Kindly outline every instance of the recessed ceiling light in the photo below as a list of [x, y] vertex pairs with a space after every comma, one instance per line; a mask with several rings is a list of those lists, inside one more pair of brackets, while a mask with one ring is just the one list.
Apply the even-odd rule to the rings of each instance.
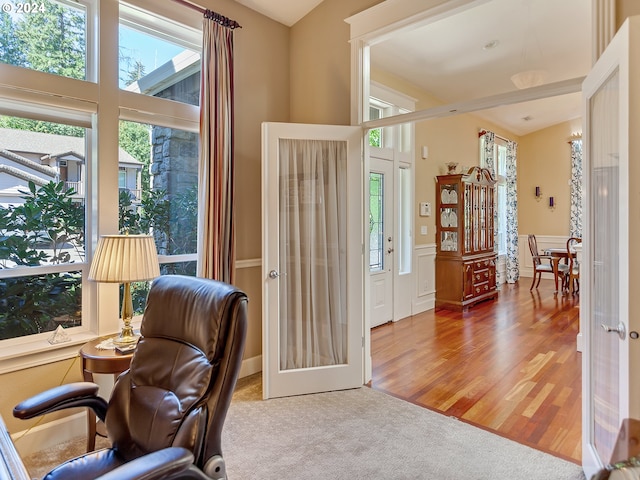
[[493, 40], [485, 44], [482, 48], [484, 50], [489, 50], [494, 48], [498, 46], [499, 44], [499, 40], [495, 39], [497, 40]]

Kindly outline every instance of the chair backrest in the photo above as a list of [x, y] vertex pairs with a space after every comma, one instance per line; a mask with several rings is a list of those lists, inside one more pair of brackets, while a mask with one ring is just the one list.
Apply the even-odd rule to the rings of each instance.
[[202, 468], [211, 457], [221, 455], [221, 436], [222, 428], [240, 369], [247, 327], [246, 311], [247, 297], [243, 292], [230, 285], [212, 280], [167, 274], [154, 280], [149, 293], [141, 327], [141, 338], [132, 359], [129, 370], [120, 375], [113, 389], [105, 421], [108, 436], [116, 450], [128, 461], [147, 453], [171, 446], [181, 446], [193, 452], [196, 466]]
[[570, 237], [567, 241], [566, 246], [568, 254], [570, 270], [575, 266], [577, 267], [579, 263], [576, 258], [572, 255], [574, 252], [573, 247], [577, 244], [582, 243], [582, 239], [578, 237]]
[[536, 238], [534, 234], [529, 234], [528, 237], [528, 241], [530, 252], [531, 253], [534, 266], [537, 266], [541, 264], [538, 251]]

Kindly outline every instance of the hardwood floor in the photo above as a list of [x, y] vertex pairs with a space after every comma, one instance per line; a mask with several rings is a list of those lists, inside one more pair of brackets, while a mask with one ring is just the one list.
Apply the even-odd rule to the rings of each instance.
[[579, 464], [581, 459], [581, 353], [576, 351], [576, 336], [579, 330], [579, 297], [568, 294], [554, 294], [553, 280], [543, 279], [537, 291], [529, 292], [530, 278], [524, 278], [516, 285], [503, 285], [497, 301], [484, 302], [466, 312], [430, 311], [372, 329], [371, 342], [373, 371], [371, 387], [474, 425], [518, 442]]

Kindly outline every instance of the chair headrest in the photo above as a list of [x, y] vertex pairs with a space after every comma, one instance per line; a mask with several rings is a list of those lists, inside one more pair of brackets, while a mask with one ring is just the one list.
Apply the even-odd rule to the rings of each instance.
[[220, 328], [224, 314], [231, 308], [235, 308], [237, 301], [246, 299], [246, 295], [234, 286], [215, 280], [178, 275], [164, 275], [154, 280], [148, 296], [141, 326], [141, 334], [146, 338], [160, 337], [180, 341], [197, 347], [211, 360], [220, 354], [218, 340], [224, 333]]

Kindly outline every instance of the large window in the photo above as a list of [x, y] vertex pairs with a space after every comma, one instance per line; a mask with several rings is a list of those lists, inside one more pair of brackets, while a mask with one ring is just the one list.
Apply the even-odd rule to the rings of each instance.
[[[163, 273], [195, 274], [196, 240], [198, 125], [199, 68], [200, 20], [189, 8], [148, 0], [131, 0], [114, 10], [113, 3], [94, 0], [43, 0], [41, 9], [26, 12], [19, 2], [8, 1], [0, 17], [0, 226], [0, 366], [5, 370], [27, 365], [29, 352], [38, 352], [40, 362], [50, 349], [52, 358], [60, 358], [60, 350], [76, 356], [77, 344], [97, 335], [113, 333], [120, 328], [117, 288], [87, 280], [92, 253], [99, 236], [123, 231], [149, 233], [155, 237]], [[72, 339], [66, 344], [49, 344], [52, 330], [61, 325]], [[139, 313], [144, 306], [147, 285], [141, 285], [136, 304]], [[119, 45], [117, 56], [112, 48]]]

